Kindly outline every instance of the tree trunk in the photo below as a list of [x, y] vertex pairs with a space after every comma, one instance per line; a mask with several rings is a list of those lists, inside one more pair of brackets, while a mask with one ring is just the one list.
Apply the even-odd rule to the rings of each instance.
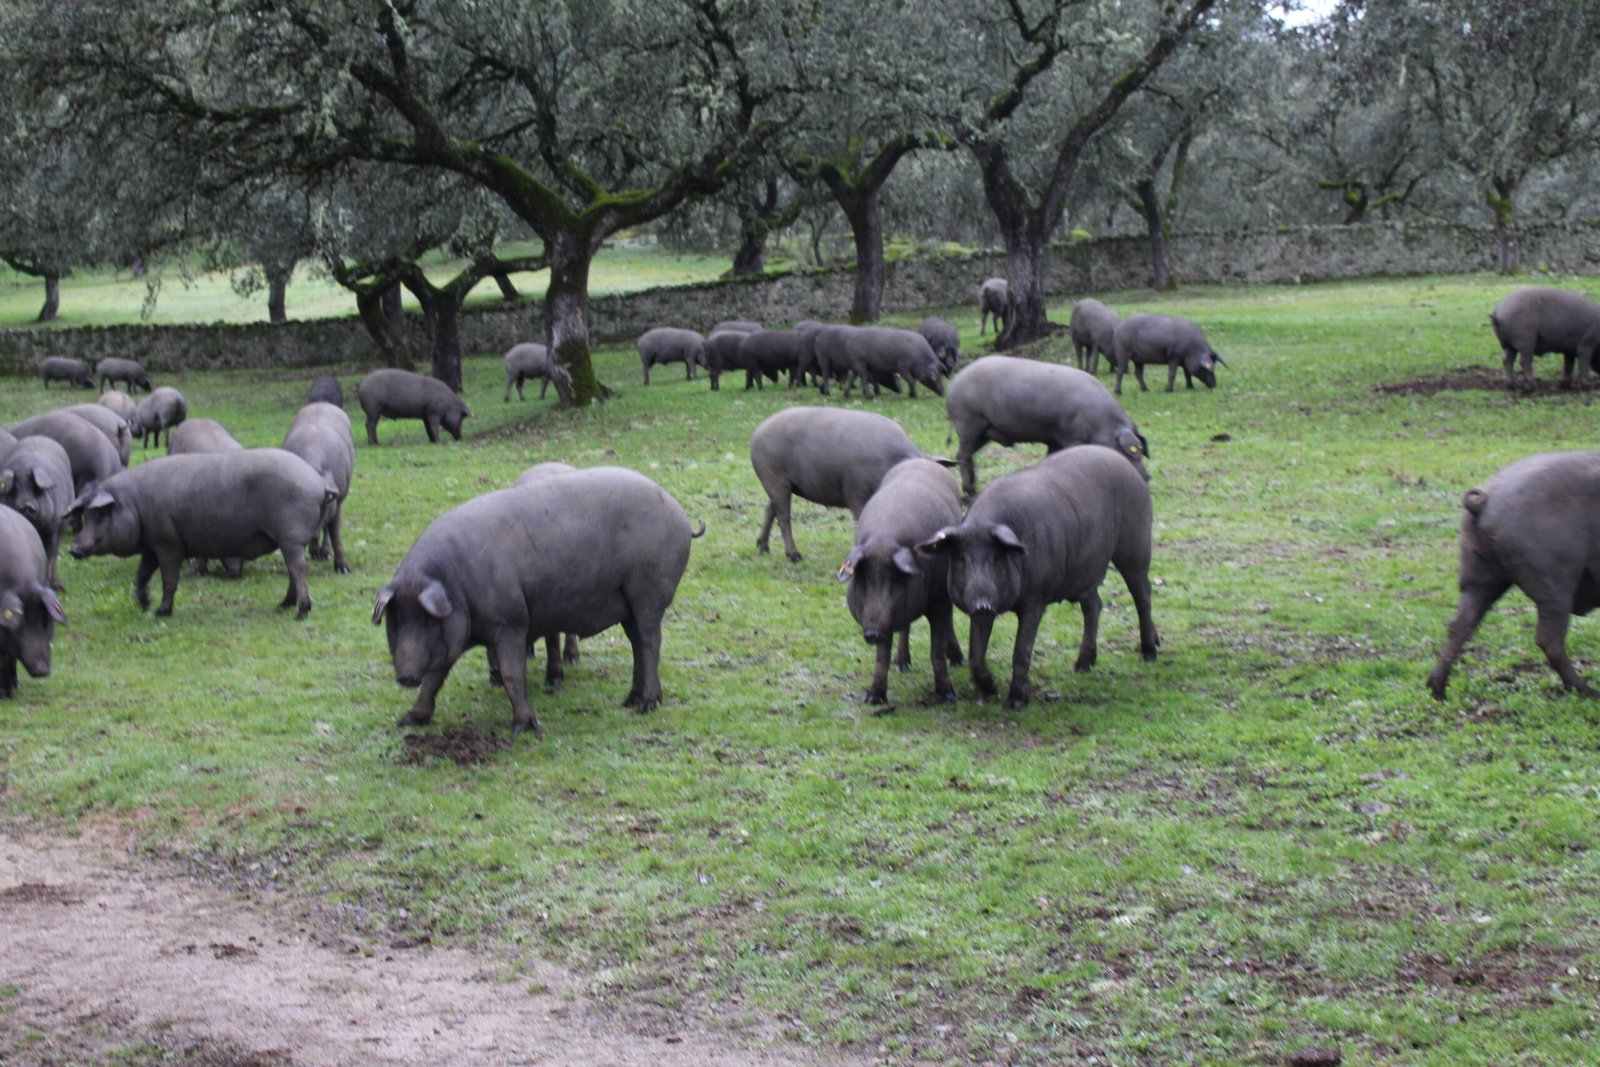
[[1142, 179], [1136, 185], [1135, 189], [1147, 230], [1152, 268], [1152, 288], [1158, 291], [1165, 291], [1173, 287], [1169, 267], [1169, 261], [1163, 215], [1153, 179]]
[[357, 294], [358, 311], [364, 326], [378, 349], [386, 367], [414, 370], [415, 366], [409, 347], [403, 336], [395, 331], [384, 309], [391, 293], [398, 293], [398, 286], [392, 286], [381, 293], [364, 292]]
[[393, 281], [380, 295], [382, 311], [391, 332], [405, 343], [405, 348], [410, 349], [407, 337], [407, 325], [404, 312], [402, 288], [398, 281]]
[[1007, 349], [1044, 337], [1049, 331], [1045, 297], [1046, 237], [1039, 226], [1029, 223], [1005, 227], [1003, 234], [1006, 248], [1007, 275], [1011, 304], [1005, 330], [996, 341], [996, 348]]
[[60, 302], [60, 272], [46, 271], [42, 273], [45, 289], [45, 301], [37, 318], [37, 322], [48, 322], [55, 321], [58, 317]]
[[269, 321], [273, 323], [282, 323], [287, 321], [286, 306], [286, 290], [292, 271], [285, 271], [269, 268], [266, 272], [269, 290], [268, 304]]
[[431, 373], [434, 378], [444, 383], [457, 393], [462, 392], [462, 357], [459, 330], [459, 315], [464, 296], [452, 290], [443, 290], [434, 294], [428, 314], [432, 337], [431, 357], [432, 361]]
[[571, 376], [570, 390], [564, 380], [555, 382], [565, 405], [583, 408], [602, 398], [603, 390], [595, 375], [589, 351], [588, 280], [593, 251], [587, 235], [562, 232], [546, 242], [550, 256], [550, 279], [545, 301], [545, 332], [557, 362], [566, 367]]
[[1497, 244], [1498, 273], [1508, 275], [1516, 273], [1520, 270], [1521, 258], [1520, 242], [1515, 230], [1514, 199], [1517, 183], [1509, 179], [1498, 178], [1493, 180], [1491, 189], [1484, 192], [1484, 199], [1494, 215], [1494, 232]]
[[501, 293], [503, 299], [507, 302], [515, 302], [520, 298], [520, 294], [512, 282], [508, 273], [502, 272], [492, 275]]
[[878, 190], [874, 189], [858, 197], [845, 211], [851, 225], [856, 255], [856, 270], [850, 322], [856, 324], [875, 322], [880, 316], [883, 291], [886, 283], [886, 264], [883, 247], [882, 221]]
[[753, 220], [746, 219], [741, 222], [741, 242], [734, 256], [730, 274], [734, 277], [760, 276], [765, 271], [765, 247], [766, 233], [764, 227]]

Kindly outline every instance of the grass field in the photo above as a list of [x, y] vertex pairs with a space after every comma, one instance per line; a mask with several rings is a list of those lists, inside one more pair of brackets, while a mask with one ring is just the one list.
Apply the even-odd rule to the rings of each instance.
[[[1152, 444], [1158, 662], [1140, 662], [1132, 604], [1112, 575], [1095, 671], [1072, 674], [1080, 618], [1068, 604], [1047, 613], [1033, 665], [1039, 697], [1021, 714], [976, 697], [964, 668], [954, 670], [960, 703], [927, 707], [926, 628], [916, 629], [913, 672], [891, 677], [888, 713], [859, 704], [871, 663], [833, 574], [852, 541], [849, 516], [796, 502], [800, 565], [753, 549], [765, 500], [747, 462], [749, 432], [768, 414], [816, 395], [707, 387], [668, 368], [644, 389], [631, 348], [601, 350], [596, 366], [620, 396], [592, 412], [502, 401], [498, 357], [467, 359], [467, 440], [428, 446], [419, 423], [382, 424], [377, 448], [360, 441], [346, 534], [353, 574], [312, 565], [313, 612], [303, 624], [272, 609], [285, 588], [281, 561], [256, 561], [241, 581], [184, 577], [170, 620], [140, 614], [129, 560], [62, 561], [69, 621], [56, 635], [55, 672], [0, 708], [0, 818], [35, 827], [110, 821], [133, 831], [152, 853], [292, 902], [308, 917], [378, 949], [420, 937], [476, 945], [506, 961], [548, 956], [580, 968], [601, 996], [715, 1017], [730, 1030], [854, 1048], [898, 1062], [1280, 1063], [1305, 1046], [1339, 1047], [1346, 1063], [1596, 1063], [1600, 1025], [1600, 707], [1563, 694], [1532, 641], [1532, 605], [1514, 590], [1489, 617], [1459, 665], [1447, 702], [1430, 700], [1423, 685], [1453, 606], [1460, 494], [1516, 457], [1595, 444], [1596, 407], [1568, 394], [1513, 400], [1497, 389], [1378, 390], [1475, 366], [1499, 373], [1486, 311], [1511, 284], [1493, 277], [1447, 278], [1101, 296], [1115, 308], [1172, 311], [1198, 320], [1229, 363], [1215, 392], [1126, 392], [1122, 400]], [[545, 739], [511, 735], [508, 703], [470, 652], [445, 686], [432, 728], [397, 730], [412, 695], [394, 684], [372, 597], [431, 518], [547, 458], [641, 469], [707, 524], [666, 624], [662, 708], [643, 718], [621, 709], [631, 659], [620, 631], [590, 639], [561, 691], [534, 697]], [[277, 445], [303, 395], [305, 377], [266, 371], [167, 378], [248, 445]], [[887, 396], [877, 404], [929, 452], [952, 454], [940, 401]], [[60, 402], [30, 379], [0, 383], [0, 423]], [[978, 455], [982, 481], [1043, 454], [991, 446]], [[1593, 623], [1576, 622], [1570, 643], [1581, 673], [1600, 674]], [[1004, 619], [991, 654], [1004, 693], [1014, 620]], [[977, 351], [975, 311], [947, 310]]]

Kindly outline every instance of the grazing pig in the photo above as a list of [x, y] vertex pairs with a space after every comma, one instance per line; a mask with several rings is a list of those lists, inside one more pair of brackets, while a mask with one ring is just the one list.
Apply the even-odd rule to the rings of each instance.
[[344, 399], [341, 385], [336, 377], [328, 375], [322, 375], [313, 380], [308, 392], [307, 403], [325, 402], [340, 408], [344, 407]]
[[705, 344], [706, 367], [712, 391], [720, 390], [720, 377], [724, 371], [743, 369], [742, 346], [747, 336], [755, 331], [748, 332], [728, 329], [719, 329], [712, 332], [707, 338]]
[[513, 384], [517, 391], [519, 401], [525, 399], [523, 389], [524, 381], [538, 378], [541, 382], [539, 398], [544, 400], [549, 385], [553, 382], [565, 382], [570, 389], [571, 379], [570, 372], [551, 357], [546, 345], [529, 342], [516, 344], [504, 354], [503, 360], [506, 376], [506, 382], [503, 401], [508, 403]]
[[797, 381], [809, 374], [815, 376], [822, 395], [828, 396], [831, 382], [846, 382], [850, 376], [850, 367], [844, 347], [858, 327], [846, 324], [823, 324], [808, 333], [809, 344], [802, 354], [792, 381]]
[[996, 326], [997, 335], [1003, 333], [1005, 324], [1011, 317], [1012, 301], [1007, 280], [1003, 278], [990, 278], [982, 283], [979, 293], [980, 319], [980, 337], [986, 332], [988, 320], [992, 317]]
[[326, 560], [332, 556], [336, 573], [348, 573], [350, 569], [342, 543], [342, 507], [350, 491], [356, 455], [350, 419], [342, 409], [328, 402], [311, 402], [301, 408], [286, 435], [281, 448], [300, 457], [318, 473], [333, 491], [334, 497], [327, 507], [320, 523], [319, 538], [311, 542], [310, 555], [313, 560]]
[[846, 338], [843, 346], [845, 361], [851, 372], [843, 393], [847, 396], [855, 383], [860, 382], [864, 398], [870, 385], [874, 396], [879, 395], [881, 380], [898, 377], [907, 381], [909, 396], [914, 397], [917, 383], [924, 384], [937, 395], [943, 397], [942, 365], [927, 340], [915, 331], [884, 327], [861, 327]]
[[102, 392], [111, 387], [109, 383], [122, 382], [130, 393], [136, 389], [142, 389], [147, 393], [152, 392], [153, 386], [143, 366], [137, 361], [125, 358], [107, 357], [98, 361], [95, 368], [95, 374]]
[[753, 385], [760, 390], [763, 377], [776, 382], [782, 374], [789, 374], [792, 384], [797, 377], [803, 354], [808, 353], [811, 345], [812, 330], [796, 329], [766, 329], [747, 334], [739, 348], [739, 358], [746, 371], [746, 390]]
[[54, 589], [63, 589], [57, 569], [61, 527], [74, 499], [70, 461], [64, 449], [53, 438], [30, 436], [19, 440], [0, 463], [0, 503], [22, 515], [37, 532], [46, 554], [48, 584]]
[[85, 403], [66, 406], [58, 410], [78, 416], [93, 425], [111, 442], [117, 453], [120, 462], [126, 467], [131, 457], [132, 431], [127, 419], [106, 406], [96, 403]]
[[961, 519], [958, 485], [948, 470], [935, 461], [913, 458], [892, 466], [860, 514], [854, 545], [837, 576], [848, 583], [847, 604], [867, 643], [876, 649], [874, 677], [863, 699], [869, 704], [886, 704], [891, 641], [896, 632], [902, 636], [902, 669], [910, 668], [905, 638], [914, 620], [927, 617], [931, 630], [931, 652], [936, 700], [952, 702], [956, 699], [946, 662], [961, 662], [960, 646], [955, 636], [947, 582], [947, 560], [941, 555], [920, 558], [914, 548]]
[[102, 393], [96, 402], [123, 418], [129, 425], [131, 430], [134, 424], [138, 407], [137, 402], [133, 400], [126, 394], [115, 390], [110, 390]]
[[1193, 388], [1193, 378], [1198, 377], [1209, 389], [1215, 386], [1214, 365], [1227, 365], [1220, 355], [1213, 350], [1198, 325], [1184, 318], [1146, 313], [1136, 313], [1121, 321], [1113, 333], [1113, 357], [1116, 369], [1115, 392], [1119, 396], [1123, 377], [1131, 362], [1141, 391], [1149, 391], [1143, 376], [1143, 365], [1166, 363], [1169, 371], [1166, 392], [1173, 392], [1177, 371], [1182, 368], [1188, 390]]
[[647, 331], [636, 339], [636, 347], [640, 355], [643, 373], [643, 384], [648, 385], [651, 366], [659, 364], [682, 363], [686, 366], [686, 379], [694, 379], [696, 366], [706, 366], [705, 337], [696, 331], [672, 327], [658, 327]]
[[620, 623], [633, 649], [633, 682], [624, 704], [646, 713], [661, 702], [659, 667], [663, 619], [687, 564], [694, 532], [678, 503], [650, 478], [622, 468], [594, 468], [542, 479], [475, 498], [437, 518], [420, 536], [375, 600], [373, 622], [384, 622], [397, 682], [420, 693], [399, 725], [424, 725], [432, 720], [437, 695], [453, 665], [467, 649], [482, 645], [510, 700], [513, 730], [539, 732], [539, 724], [527, 700], [525, 662], [530, 639], [563, 631], [591, 636]]
[[757, 545], [758, 551], [768, 553], [773, 522], [778, 522], [788, 559], [797, 563], [803, 559], [793, 540], [790, 518], [790, 502], [793, 494], [826, 507], [845, 507], [857, 518], [889, 469], [904, 459], [928, 458], [893, 420], [868, 412], [812, 407], [791, 407], [769, 417], [753, 432], [750, 445], [751, 463], [769, 499]]
[[423, 419], [429, 442], [439, 444], [439, 430], [442, 425], [459, 443], [463, 419], [473, 417], [472, 411], [445, 383], [426, 375], [398, 369], [379, 369], [368, 374], [357, 387], [358, 400], [366, 416], [368, 444], [377, 445], [376, 427], [380, 418]]
[[931, 316], [926, 318], [917, 326], [916, 331], [924, 337], [939, 358], [943, 372], [947, 376], [954, 373], [960, 359], [960, 343], [959, 332], [953, 324], [939, 317]]
[[1118, 314], [1102, 302], [1090, 297], [1076, 302], [1070, 317], [1069, 331], [1074, 347], [1077, 368], [1093, 374], [1098, 373], [1100, 359], [1103, 354], [1109, 366], [1114, 364], [1114, 334], [1121, 320]]
[[336, 496], [320, 475], [297, 456], [279, 449], [249, 449], [237, 452], [169, 456], [151, 460], [106, 480], [92, 491], [79, 495], [68, 517], [81, 518], [82, 526], [69, 551], [77, 559], [106, 554], [140, 557], [134, 584], [140, 608], [149, 608], [149, 580], [159, 568], [163, 593], [156, 615], [170, 616], [184, 558], [252, 559], [280, 550], [289, 576], [288, 592], [279, 607], [295, 606], [300, 620], [311, 610], [305, 549], [316, 535], [323, 512]]
[[11, 429], [18, 439], [34, 435], [52, 438], [65, 449], [70, 461], [75, 496], [116, 473], [123, 468], [114, 445], [93, 425], [79, 416], [60, 411], [49, 411], [17, 423]]
[[1600, 305], [1581, 294], [1547, 287], [1528, 287], [1513, 292], [1498, 302], [1490, 314], [1493, 330], [1503, 349], [1503, 360], [1508, 389], [1513, 382], [1513, 363], [1520, 354], [1524, 388], [1533, 389], [1533, 360], [1536, 355], [1557, 352], [1563, 355], [1563, 386], [1571, 389], [1575, 362], [1578, 368], [1579, 389], [1586, 388], [1593, 360], [1600, 351]]
[[1534, 602], [1537, 612], [1536, 642], [1565, 687], [1591, 698], [1600, 694], [1578, 675], [1566, 651], [1566, 639], [1571, 615], [1584, 616], [1600, 605], [1600, 451], [1576, 451], [1533, 455], [1502, 468], [1484, 486], [1465, 493], [1459, 539], [1459, 602], [1447, 629], [1447, 640], [1429, 677], [1428, 686], [1434, 698], [1443, 700], [1452, 665], [1486, 613], [1513, 584]]
[[1147, 480], [1143, 462], [1149, 453], [1147, 442], [1127, 414], [1101, 383], [1086, 371], [1014, 357], [990, 355], [971, 363], [953, 378], [946, 403], [949, 419], [959, 442], [957, 461], [961, 471], [963, 492], [969, 498], [976, 493], [974, 454], [989, 441], [1009, 447], [1020, 442], [1042, 442], [1052, 453], [1076, 444], [1100, 444], [1122, 453]]
[[53, 381], [63, 381], [74, 387], [95, 388], [88, 369], [82, 361], [71, 357], [48, 357], [41, 361], [39, 368], [44, 387], [48, 388], [49, 383]]
[[17, 665], [20, 661], [31, 677], [42, 678], [51, 674], [51, 644], [55, 624], [66, 620], [60, 601], [48, 586], [45, 550], [35, 529], [21, 514], [0, 507], [0, 697], [11, 698], [18, 684]]
[[1083, 637], [1073, 670], [1087, 672], [1096, 661], [1098, 624], [1102, 604], [1098, 590], [1110, 565], [1123, 577], [1138, 613], [1141, 655], [1148, 662], [1156, 657], [1159, 640], [1151, 612], [1149, 566], [1151, 555], [1152, 507], [1148, 485], [1114, 450], [1088, 444], [1056, 452], [1035, 465], [996, 479], [972, 504], [961, 523], [944, 529], [918, 548], [920, 552], [948, 557], [950, 599], [971, 617], [969, 661], [975, 686], [986, 696], [997, 691], [985, 657], [995, 616], [1014, 611], [1018, 620], [1008, 707], [1019, 710], [1030, 700], [1029, 669], [1038, 629], [1046, 607], [1061, 600], [1080, 604], [1084, 617]]
[[187, 403], [181, 392], [171, 387], [159, 387], [139, 403], [135, 416], [136, 424], [131, 423], [136, 432], [143, 436], [143, 447], [148, 448], [153, 441], [159, 445], [164, 431], [169, 442], [171, 428], [181, 424], [187, 417]]
[[187, 420], [168, 432], [167, 447], [169, 455], [235, 452], [244, 450], [244, 446], [220, 423], [211, 419], [198, 418]]

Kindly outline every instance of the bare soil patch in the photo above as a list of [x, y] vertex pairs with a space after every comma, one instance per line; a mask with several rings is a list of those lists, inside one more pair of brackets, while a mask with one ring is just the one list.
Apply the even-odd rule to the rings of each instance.
[[[1373, 388], [1379, 394], [1409, 396], [1430, 396], [1447, 391], [1483, 391], [1499, 393], [1507, 393], [1507, 384], [1503, 370], [1484, 366], [1468, 366], [1453, 367], [1440, 376], [1418, 378], [1396, 383], [1379, 384]], [[1521, 379], [1519, 369], [1516, 385], [1511, 394], [1517, 397], [1572, 396], [1575, 391], [1564, 387], [1559, 376], [1537, 377], [1539, 368], [1536, 364], [1534, 385], [1531, 391], [1526, 388]]]
[[[542, 961], [518, 959], [519, 977], [507, 981], [508, 962], [437, 947], [333, 950], [273, 911], [232, 897], [209, 885], [136, 865], [109, 840], [48, 838], [0, 830], [0, 1065], [42, 1067], [90, 1062], [156, 1062], [213, 1067], [441, 1067], [489, 1064], [593, 1064], [671, 1067], [865, 1062], [794, 1047], [750, 1047], [695, 1020], [633, 1013], [590, 997], [579, 977]], [[776, 1027], [743, 1035], [752, 1046], [767, 1041]]]

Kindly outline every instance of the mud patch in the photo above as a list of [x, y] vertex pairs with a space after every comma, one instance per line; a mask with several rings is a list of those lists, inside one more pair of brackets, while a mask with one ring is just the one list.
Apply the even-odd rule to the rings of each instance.
[[510, 736], [499, 733], [484, 733], [467, 728], [446, 728], [435, 731], [407, 733], [404, 737], [405, 752], [396, 759], [401, 765], [420, 766], [437, 759], [447, 760], [462, 767], [483, 763], [511, 748], [514, 742]]
[[0, 889], [0, 905], [23, 905], [52, 904], [69, 906], [81, 903], [81, 897], [61, 886], [33, 883], [24, 883]]
[[[1427, 396], [1450, 391], [1507, 392], [1507, 385], [1503, 370], [1482, 366], [1457, 366], [1436, 377], [1423, 377], [1402, 382], [1375, 385], [1374, 390], [1382, 395]], [[1570, 396], [1574, 391], [1563, 386], [1559, 377], [1536, 378], [1532, 389], [1528, 390], [1521, 381], [1519, 372], [1517, 386], [1512, 395], [1521, 397]]]

